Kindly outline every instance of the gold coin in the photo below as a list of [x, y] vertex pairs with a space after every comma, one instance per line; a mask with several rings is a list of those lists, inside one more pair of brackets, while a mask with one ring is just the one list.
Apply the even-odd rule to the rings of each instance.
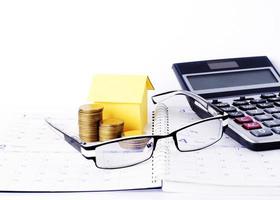
[[111, 127], [124, 125], [124, 121], [119, 119], [115, 119], [111, 118], [112, 119], [106, 119], [101, 122], [101, 126], [107, 127], [107, 126]]
[[82, 137], [93, 138], [97, 138], [98, 136], [98, 134], [80, 134], [78, 135]]
[[98, 128], [99, 127], [98, 124], [94, 123], [90, 123], [80, 122], [79, 125], [81, 127], [85, 127]]
[[104, 134], [108, 133], [111, 134], [115, 133], [119, 133], [122, 132], [121, 129], [116, 130], [112, 130], [100, 129], [99, 127], [99, 132], [106, 133]]
[[117, 137], [109, 136], [105, 136], [99, 135], [100, 140], [101, 138], [105, 138], [114, 139]]
[[102, 120], [102, 116], [101, 115], [91, 116], [92, 117], [88, 116], [81, 116], [85, 114], [80, 114], [79, 117], [79, 121], [91, 121], [95, 122], [100, 121]]
[[82, 138], [96, 138], [97, 140], [98, 136], [99, 135], [78, 135]]
[[94, 113], [101, 112], [103, 110], [103, 106], [95, 104], [88, 104], [80, 106], [79, 111], [79, 112], [84, 113]]
[[88, 130], [91, 131], [89, 130], [95, 131], [99, 131], [98, 127], [94, 128], [92, 127], [88, 127], [82, 126], [84, 127], [79, 127], [79, 130]]
[[123, 129], [123, 126], [106, 127], [105, 125], [105, 127], [101, 125], [100, 124], [100, 129], [105, 130], [111, 131], [115, 131]]
[[92, 138], [94, 139], [90, 138], [80, 138], [82, 141], [87, 142], [96, 142], [99, 140], [96, 138]]
[[94, 117], [102, 116], [102, 112], [92, 113], [88, 114], [90, 113], [85, 113], [79, 112], [79, 117], [84, 118], [96, 118]]
[[79, 126], [79, 129], [82, 130], [99, 130], [98, 126]]
[[82, 135], [95, 135], [99, 134], [98, 131], [95, 131], [83, 129], [82, 131], [81, 129], [79, 134]]
[[103, 134], [118, 134], [122, 132], [120, 131], [104, 131], [99, 129], [99, 132]]
[[109, 138], [113, 139], [118, 138], [121, 136], [119, 135], [105, 135], [99, 134], [99, 138]]
[[127, 140], [119, 142], [120, 146], [124, 148], [131, 149], [143, 149], [147, 144], [150, 139], [151, 138], [142, 138], [144, 139], [128, 140]]
[[98, 129], [92, 129], [80, 128], [79, 131], [80, 129], [80, 133], [89, 133], [94, 134], [99, 132]]
[[116, 138], [120, 137], [120, 134], [114, 134], [116, 133], [110, 134], [112, 133], [105, 134], [101, 132], [99, 132], [99, 137], [107, 137]]
[[98, 127], [99, 126], [80, 126], [79, 129], [82, 130], [99, 130]]
[[106, 134], [114, 135], [115, 134], [121, 134], [122, 133], [122, 129], [111, 131], [113, 130], [109, 130], [99, 129], [99, 131], [100, 133], [105, 135]]
[[102, 115], [102, 110], [101, 112], [87, 113], [79, 112], [78, 114], [81, 116], [89, 117], [93, 117], [97, 116]]
[[98, 137], [86, 137], [80, 136], [80, 139], [83, 141], [89, 142], [98, 141], [99, 140]]
[[102, 141], [100, 142], [111, 140], [116, 138], [105, 138], [99, 137], [99, 141]]

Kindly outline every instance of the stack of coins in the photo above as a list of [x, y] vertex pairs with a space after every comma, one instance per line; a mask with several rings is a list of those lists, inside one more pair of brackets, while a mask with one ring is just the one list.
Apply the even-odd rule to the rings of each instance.
[[[126, 149], [136, 150], [140, 150], [144, 149], [151, 139], [152, 138], [140, 138], [138, 139], [132, 139], [126, 140], [119, 142], [120, 146]], [[152, 145], [151, 143], [150, 145]]]
[[117, 119], [106, 119], [101, 122], [99, 129], [99, 141], [104, 141], [121, 137], [122, 133], [123, 133], [124, 121]]
[[98, 105], [92, 104], [88, 104], [80, 107], [79, 112], [79, 135], [81, 140], [87, 142], [93, 142], [98, 141], [98, 134], [100, 121], [102, 120], [102, 113], [103, 107]]

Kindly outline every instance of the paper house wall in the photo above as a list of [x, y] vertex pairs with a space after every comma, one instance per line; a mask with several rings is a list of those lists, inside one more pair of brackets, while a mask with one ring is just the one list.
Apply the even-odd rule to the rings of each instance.
[[91, 87], [89, 99], [90, 99], [91, 103], [95, 103], [100, 104], [104, 106], [103, 115], [103, 119], [110, 118], [116, 118], [124, 120], [125, 126], [124, 125], [125, 131], [136, 130], [144, 130], [147, 123], [147, 115], [148, 111], [147, 104], [147, 90], [153, 90], [154, 88], [148, 76], [142, 75], [98, 75], [93, 78], [93, 82]]

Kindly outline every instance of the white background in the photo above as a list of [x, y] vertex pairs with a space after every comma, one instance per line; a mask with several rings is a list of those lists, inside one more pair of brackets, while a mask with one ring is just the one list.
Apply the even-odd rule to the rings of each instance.
[[148, 74], [153, 82], [157, 92], [180, 88], [171, 69], [172, 63], [179, 62], [232, 57], [267, 55], [276, 66], [280, 66], [280, 23], [279, 0], [190, 0], [180, 1], [176, 0], [164, 1], [143, 0], [137, 1], [127, 0], [73, 1], [47, 0], [21, 1], [8, 0], [0, 2], [0, 109], [5, 110], [24, 108], [31, 108], [42, 109], [58, 107], [76, 107], [86, 101], [88, 93], [92, 75], [100, 73]]
[[162, 0], [156, 1], [148, 0], [134, 1], [130, 0], [74, 1], [69, 0], [65, 1], [54, 0], [38, 1], [17, 1], [11, 0], [0, 2], [0, 98], [1, 105], [43, 107], [62, 106], [76, 106], [87, 100], [88, 92], [92, 75], [99, 73], [149, 74], [157, 91], [161, 91], [180, 88], [171, 69], [172, 63], [179, 62], [232, 57], [267, 55], [276, 66], [280, 66], [280, 21], [279, 2], [270, 0], [231, 0], [192, 0], [178, 1], [174, 0], [166, 1]]

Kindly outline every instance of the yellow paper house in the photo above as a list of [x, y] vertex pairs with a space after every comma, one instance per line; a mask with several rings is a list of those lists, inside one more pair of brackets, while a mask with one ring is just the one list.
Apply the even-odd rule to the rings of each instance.
[[92, 88], [91, 86], [89, 100], [90, 98], [91, 103], [95, 103], [100, 104], [104, 106], [103, 115], [103, 119], [110, 118], [116, 118], [124, 120], [125, 126], [125, 131], [138, 130], [144, 130], [145, 126], [147, 122], [147, 90], [153, 90], [154, 88], [151, 82], [147, 76], [143, 75], [98, 75], [93, 78]]

